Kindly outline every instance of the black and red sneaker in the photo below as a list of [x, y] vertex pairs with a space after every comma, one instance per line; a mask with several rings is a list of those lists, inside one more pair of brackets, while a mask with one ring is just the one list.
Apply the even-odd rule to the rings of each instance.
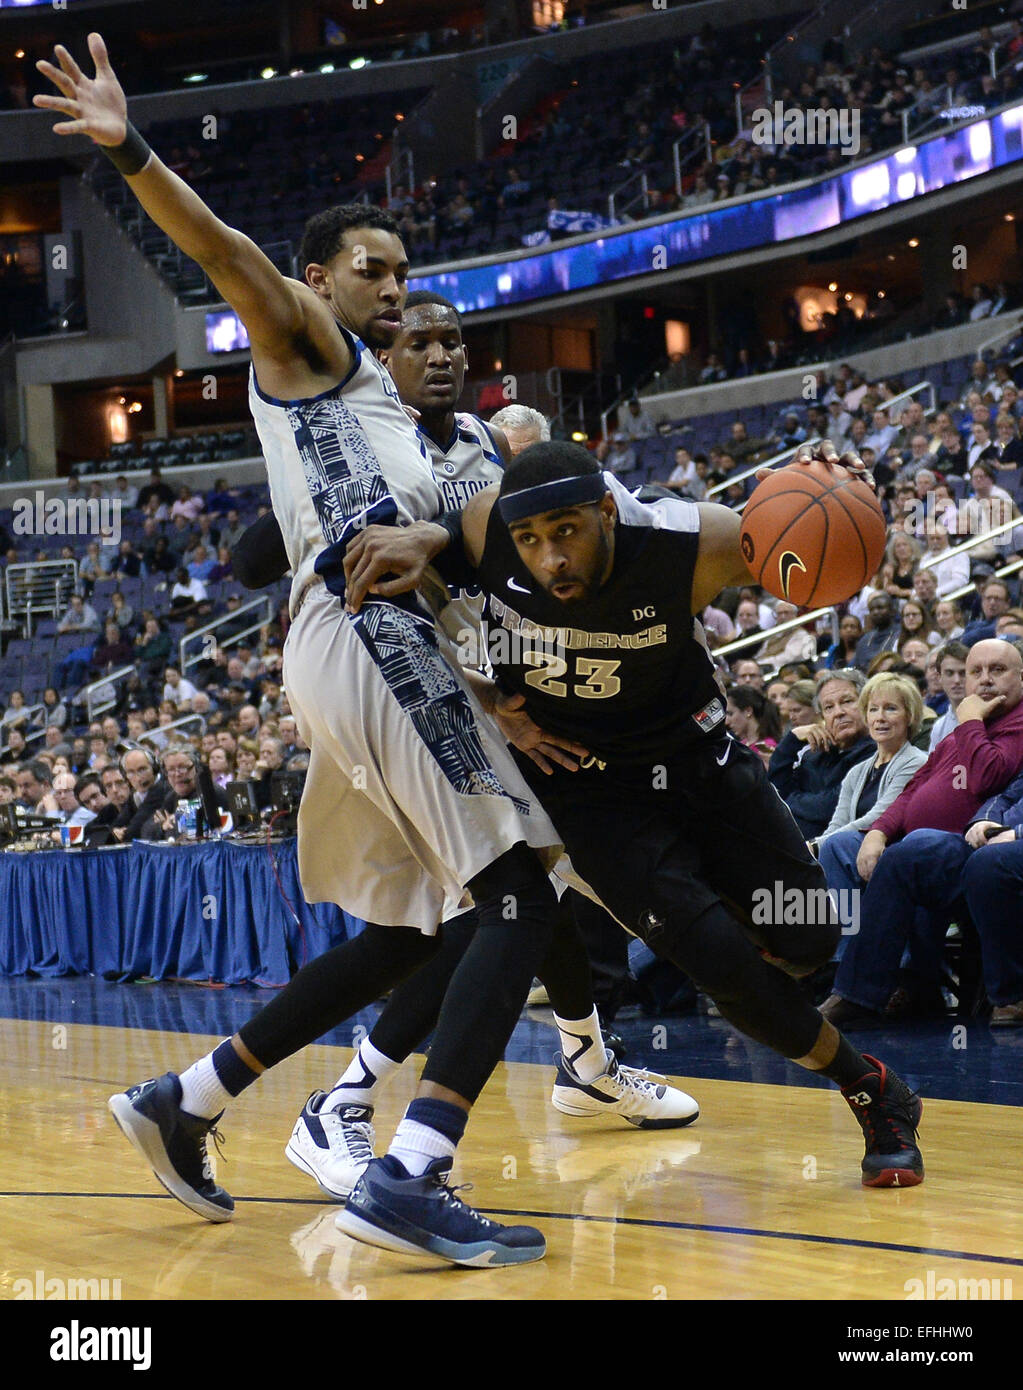
[[921, 1184], [924, 1176], [924, 1163], [915, 1138], [923, 1107], [920, 1099], [899, 1076], [875, 1058], [864, 1053], [865, 1060], [876, 1068], [842, 1091], [861, 1126], [865, 1139], [865, 1154], [861, 1165], [863, 1186], [871, 1187], [907, 1187]]

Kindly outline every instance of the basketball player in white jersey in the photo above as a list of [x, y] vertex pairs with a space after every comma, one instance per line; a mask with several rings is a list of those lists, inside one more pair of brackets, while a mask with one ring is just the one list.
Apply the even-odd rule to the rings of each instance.
[[299, 863], [307, 898], [332, 901], [374, 925], [305, 968], [266, 1010], [180, 1076], [170, 1073], [110, 1098], [119, 1125], [171, 1194], [212, 1222], [231, 1219], [234, 1201], [216, 1182], [206, 1143], [226, 1105], [267, 1069], [396, 984], [433, 954], [438, 924], [471, 900], [476, 905], [478, 929], [448, 988], [423, 1080], [390, 1149], [364, 1173], [357, 1237], [388, 1248], [484, 1266], [537, 1260], [547, 1249], [541, 1231], [490, 1222], [460, 1200], [446, 1182], [470, 1109], [501, 1055], [553, 936], [557, 902], [537, 850], [557, 854], [558, 838], [516, 769], [503, 739], [438, 651], [432, 620], [415, 598], [371, 603], [356, 616], [345, 612], [343, 555], [348, 542], [368, 524], [406, 525], [441, 511], [441, 494], [421, 440], [371, 349], [388, 346], [400, 329], [408, 265], [393, 219], [373, 207], [336, 207], [310, 220], [303, 244], [304, 283], [283, 277], [252, 241], [217, 218], [191, 188], [166, 167], [127, 120], [126, 101], [98, 33], [87, 38], [96, 77], [86, 78], [66, 48], [38, 67], [61, 95], [36, 95], [35, 105], [61, 113], [57, 134], [86, 134], [113, 162], [148, 215], [203, 269], [246, 326], [252, 351], [250, 402], [267, 463], [271, 494], [294, 575], [285, 674], [291, 705], [312, 755], [299, 821]]
[[[373, 1109], [380, 1087], [433, 1030], [448, 982], [476, 930], [476, 914], [472, 911], [446, 923], [440, 952], [394, 991], [387, 1006], [349, 1066], [329, 1092], [317, 1091], [308, 1098], [285, 1150], [291, 1162], [316, 1180], [324, 1194], [344, 1201], [373, 1156]], [[377, 358], [388, 367], [404, 405], [412, 407], [448, 511], [460, 511], [469, 498], [500, 479], [513, 451], [502, 432], [473, 415], [454, 411], [464, 385], [466, 357], [458, 311], [450, 301], [428, 291], [413, 291], [406, 300], [400, 335]], [[566, 912], [541, 971], [553, 1004], [564, 1059], [578, 1085], [556, 1085], [551, 1099], [556, 1109], [571, 1115], [615, 1115], [640, 1128], [668, 1128], [690, 1124], [700, 1114], [696, 1101], [658, 1076], [619, 1065], [606, 1048], [594, 1002], [585, 946], [570, 910]], [[440, 644], [449, 662], [458, 663], [467, 632], [478, 632], [484, 598], [477, 587], [457, 590], [441, 614]], [[273, 527], [261, 525], [258, 543], [267, 564], [275, 554], [279, 568], [259, 583], [275, 581], [286, 570], [286, 556]], [[509, 737], [518, 736], [521, 715], [508, 728]], [[545, 761], [527, 739], [523, 750]], [[518, 441], [529, 444], [519, 420]], [[548, 757], [560, 758], [560, 749], [547, 749]], [[544, 416], [530, 412], [545, 426]]]

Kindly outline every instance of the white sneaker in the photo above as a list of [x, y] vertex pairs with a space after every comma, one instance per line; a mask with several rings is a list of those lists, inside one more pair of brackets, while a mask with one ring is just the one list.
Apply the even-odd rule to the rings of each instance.
[[374, 1156], [375, 1131], [372, 1122], [373, 1106], [340, 1103], [329, 1111], [321, 1110], [328, 1093], [316, 1090], [308, 1099], [296, 1123], [284, 1153], [293, 1164], [314, 1178], [323, 1194], [338, 1201], [344, 1201]]
[[699, 1106], [691, 1096], [668, 1084], [663, 1076], [620, 1065], [610, 1053], [606, 1070], [593, 1081], [583, 1083], [560, 1053], [556, 1054], [558, 1070], [552, 1094], [552, 1104], [559, 1112], [574, 1116], [619, 1115], [629, 1123], [642, 1128], [671, 1128], [689, 1125], [699, 1117]]

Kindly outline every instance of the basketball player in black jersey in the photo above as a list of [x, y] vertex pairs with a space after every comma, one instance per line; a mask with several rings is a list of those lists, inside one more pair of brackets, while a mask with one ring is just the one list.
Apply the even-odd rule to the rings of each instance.
[[[500, 486], [473, 497], [460, 518], [408, 528], [400, 536], [370, 527], [346, 552], [348, 604], [379, 588], [392, 593], [417, 582], [416, 569], [457, 540], [488, 596], [489, 649], [498, 680], [497, 702], [518, 695], [535, 724], [590, 750], [575, 774], [555, 765], [545, 774], [521, 755], [518, 765], [551, 816], [577, 871], [627, 929], [688, 974], [732, 1024], [751, 1037], [838, 1084], [861, 1124], [866, 1143], [861, 1181], [875, 1187], [917, 1185], [924, 1173], [915, 1135], [922, 1103], [885, 1064], [860, 1054], [812, 1007], [796, 981], [830, 960], [840, 935], [833, 913], [819, 921], [826, 883], [786, 806], [771, 787], [759, 759], [725, 732], [723, 707], [707, 653], [696, 639], [693, 619], [724, 587], [751, 582], [739, 548], [740, 518], [726, 507], [670, 501], [640, 505], [575, 444], [552, 442], [530, 446], [508, 468]], [[793, 903], [792, 889], [806, 910], [781, 914], [801, 921], [764, 920], [764, 898]], [[359, 1186], [348, 1201], [358, 1207]]]

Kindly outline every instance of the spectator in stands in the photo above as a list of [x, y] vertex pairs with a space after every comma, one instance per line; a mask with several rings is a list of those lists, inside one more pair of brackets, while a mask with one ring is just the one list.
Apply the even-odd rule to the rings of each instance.
[[879, 652], [894, 651], [897, 645], [898, 631], [894, 624], [893, 598], [886, 592], [872, 594], [868, 602], [869, 627], [857, 644], [855, 666], [864, 671]]
[[95, 609], [78, 594], [73, 594], [71, 598], [69, 607], [63, 616], [57, 629], [58, 634], [69, 633], [99, 633], [99, 619]]
[[160, 468], [153, 468], [151, 472], [149, 482], [139, 491], [137, 499], [137, 506], [141, 509], [145, 510], [151, 499], [155, 498], [158, 502], [170, 508], [175, 500], [173, 491], [162, 479]]
[[122, 592], [118, 589], [112, 593], [110, 606], [104, 617], [104, 626], [114, 623], [125, 636], [130, 636], [130, 630], [134, 622], [134, 609], [126, 601]]
[[241, 735], [252, 737], [259, 737], [261, 722], [258, 710], [254, 704], [245, 704], [239, 708], [237, 716], [237, 723]]
[[187, 566], [188, 575], [193, 579], [197, 579], [205, 584], [217, 566], [217, 562], [210, 554], [205, 545], [200, 544], [195, 547], [192, 560]]
[[142, 558], [136, 551], [131, 540], [126, 538], [119, 543], [116, 555], [111, 562], [110, 573], [132, 578], [139, 577], [142, 567]]
[[249, 780], [253, 777], [259, 757], [259, 743], [249, 737], [242, 737], [237, 740], [236, 756], [236, 780]]
[[215, 480], [214, 487], [208, 495], [206, 501], [206, 511], [213, 516], [229, 515], [232, 511], [236, 511], [238, 503], [238, 494], [237, 489], [231, 489], [226, 478], [221, 477]]
[[969, 649], [976, 643], [995, 637], [996, 620], [1008, 610], [1011, 601], [1008, 586], [1005, 581], [992, 576], [985, 583], [981, 589], [981, 616], [968, 624], [962, 635], [962, 641]]
[[[177, 812], [181, 802], [199, 798], [198, 775], [200, 763], [193, 749], [189, 745], [173, 744], [166, 749], [162, 759], [163, 770], [169, 790], [161, 803], [142, 827], [139, 837], [146, 840], [161, 840], [174, 837], [177, 830]], [[214, 795], [220, 809], [227, 809], [226, 798], [221, 788], [215, 786]]]
[[226, 512], [226, 524], [221, 531], [220, 544], [231, 549], [240, 541], [246, 530], [245, 526], [240, 522], [239, 513], [235, 505]]
[[18, 802], [29, 812], [39, 815], [55, 816], [58, 812], [58, 807], [52, 791], [50, 769], [44, 759], [38, 758], [21, 765], [15, 773], [18, 795]]
[[987, 286], [979, 282], [972, 286], [969, 294], [970, 302], [968, 316], [970, 321], [974, 322], [990, 315], [993, 303], [993, 299], [990, 291]]
[[147, 575], [154, 574], [169, 574], [177, 567], [177, 560], [174, 552], [170, 547], [168, 538], [161, 534], [155, 538], [154, 542], [143, 551], [143, 564]]
[[180, 513], [172, 521], [171, 528], [166, 537], [168, 547], [174, 556], [177, 564], [182, 564], [187, 553], [194, 548], [196, 537], [195, 531], [187, 517]]
[[727, 373], [716, 353], [709, 353], [705, 366], [699, 374], [699, 385], [727, 380]]
[[166, 664], [166, 659], [170, 654], [172, 647], [170, 634], [163, 630], [158, 619], [151, 617], [145, 621], [144, 627], [135, 640], [137, 661], [143, 663], [148, 674], [153, 675]]
[[863, 634], [863, 626], [861, 620], [854, 614], [846, 612], [839, 621], [839, 640], [830, 647], [824, 659], [826, 669], [847, 668], [855, 664], [856, 647]]
[[[193, 550], [202, 544], [211, 555], [215, 553], [220, 540], [221, 530], [205, 512], [199, 516], [196, 524]], [[192, 554], [189, 559], [195, 559]]]
[[637, 465], [637, 459], [635, 447], [629, 442], [624, 434], [619, 431], [614, 434], [609, 451], [604, 462], [604, 467], [616, 475], [623, 475], [634, 471]]
[[[810, 678], [788, 681], [786, 692], [780, 703], [780, 712], [786, 729], [821, 722], [821, 718], [814, 705], [816, 690], [815, 682]], [[769, 690], [777, 683], [772, 682]]]
[[258, 709], [261, 721], [273, 720], [279, 715], [282, 704], [282, 691], [279, 682], [267, 679], [260, 682], [262, 689], [262, 696]]
[[935, 653], [939, 683], [948, 706], [932, 723], [929, 740], [929, 748], [932, 752], [939, 742], [958, 726], [957, 712], [966, 692], [966, 666], [969, 650], [962, 642], [950, 640], [937, 649]]
[[133, 662], [135, 654], [132, 646], [127, 636], [116, 623], [108, 623], [104, 630], [104, 640], [93, 649], [91, 663], [93, 675], [97, 677]]
[[939, 520], [927, 527], [927, 549], [930, 569], [935, 578], [935, 593], [939, 598], [964, 586], [969, 582], [970, 568], [969, 553], [952, 550], [948, 530]]
[[159, 773], [159, 765], [151, 751], [139, 748], [127, 750], [122, 759], [122, 768], [130, 788], [130, 795], [124, 804], [112, 833], [114, 839], [128, 841], [139, 837], [139, 832], [166, 798], [170, 786]]
[[936, 628], [941, 635], [942, 641], [946, 643], [960, 638], [964, 629], [961, 609], [957, 600], [943, 598], [934, 605], [934, 618]]
[[795, 447], [806, 440], [808, 436], [806, 428], [801, 424], [799, 416], [795, 411], [789, 411], [784, 415], [781, 427], [773, 437], [773, 444], [781, 451]]
[[696, 470], [694, 461], [688, 449], [681, 446], [675, 449], [674, 458], [674, 468], [665, 483], [666, 487], [686, 494], [696, 478]]
[[872, 413], [870, 429], [863, 441], [863, 446], [873, 448], [876, 457], [883, 457], [891, 443], [895, 440], [897, 433], [895, 427], [891, 425], [887, 408], [878, 408]]
[[923, 701], [915, 684], [902, 676], [885, 673], [869, 678], [860, 695], [860, 710], [875, 751], [851, 768], [843, 778], [836, 807], [828, 826], [811, 845], [819, 855], [822, 845], [838, 831], [865, 832], [894, 801], [927, 757], [912, 741], [920, 731], [923, 718]]
[[903, 603], [900, 612], [900, 628], [895, 650], [900, 651], [907, 640], [916, 639], [922, 641], [925, 647], [940, 645], [941, 637], [935, 630], [930, 613], [918, 599], [908, 598]]
[[846, 451], [849, 441], [848, 432], [852, 422], [852, 415], [847, 411], [843, 400], [836, 396], [827, 404], [828, 418], [828, 424], [826, 437], [831, 440], [839, 454]]
[[836, 808], [841, 784], [847, 771], [874, 750], [858, 702], [866, 681], [862, 673], [854, 668], [824, 673], [816, 689], [813, 709], [822, 716], [823, 722], [790, 727], [772, 757], [769, 767], [770, 780], [787, 804], [805, 838], [812, 839], [821, 834], [829, 824]]
[[8, 706], [0, 719], [0, 729], [5, 730], [10, 727], [16, 726], [21, 728], [24, 733], [30, 725], [30, 718], [25, 703], [24, 693], [21, 689], [15, 688], [10, 691]]
[[180, 516], [193, 524], [204, 509], [204, 503], [202, 497], [194, 494], [187, 485], [180, 485], [177, 498], [172, 505], [170, 514], [172, 521]]
[[85, 556], [79, 560], [79, 581], [83, 592], [86, 596], [90, 596], [97, 580], [106, 577], [108, 570], [103, 567], [99, 543], [94, 541], [88, 543]]
[[726, 724], [730, 733], [759, 755], [766, 768], [782, 734], [780, 715], [775, 705], [762, 693], [749, 685], [735, 685], [728, 694]]
[[139, 491], [134, 485], [130, 484], [124, 475], [118, 475], [115, 480], [113, 486], [109, 488], [107, 495], [111, 500], [120, 504], [121, 512], [130, 510], [138, 506]]
[[208, 754], [208, 766], [214, 785], [223, 788], [234, 779], [233, 761], [225, 748], [214, 746]]
[[732, 662], [730, 667], [733, 684], [737, 686], [748, 686], [762, 693], [765, 685], [765, 676], [763, 670], [757, 661], [748, 656], [739, 656]]
[[28, 754], [27, 743], [24, 729], [16, 725], [9, 728], [6, 732], [6, 742], [0, 755], [0, 764], [13, 767], [21, 763]]
[[233, 577], [233, 569], [230, 551], [226, 545], [221, 545], [218, 549], [216, 562], [215, 560], [205, 578], [211, 583], [216, 583]]
[[[816, 657], [817, 647], [815, 635], [804, 624], [768, 637], [756, 654], [757, 661], [779, 669], [788, 662], [813, 661]], [[779, 626], [796, 618], [798, 614], [797, 606], [779, 599], [775, 607], [775, 621]]]
[[[79, 783], [86, 779], [76, 779], [70, 772], [54, 774], [52, 787], [60, 818], [64, 824], [72, 826], [84, 826], [94, 818], [95, 813], [82, 805], [76, 793]], [[59, 835], [55, 836], [59, 844]]]
[[1023, 462], [1023, 440], [1020, 439], [1017, 421], [1011, 414], [1001, 413], [995, 419], [995, 437], [992, 445], [996, 467], [1002, 470], [1017, 470]]
[[748, 638], [762, 633], [759, 605], [754, 598], [741, 598], [736, 609], [736, 637]]
[[9, 805], [15, 802], [17, 791], [17, 786], [16, 782], [12, 776], [0, 776], [0, 805]]
[[654, 436], [657, 432], [657, 426], [638, 398], [634, 396], [627, 403], [626, 408], [618, 412], [618, 432], [631, 442], [645, 439]]
[[1011, 608], [1005, 613], [999, 616], [996, 622], [996, 636], [1000, 638], [1010, 638], [1017, 639], [1023, 635], [1023, 608]]
[[901, 530], [895, 530], [891, 535], [886, 550], [886, 558], [881, 570], [881, 575], [884, 591], [896, 600], [903, 600], [912, 596], [914, 578], [921, 559], [921, 547], [915, 539]]
[[198, 611], [199, 605], [207, 601], [208, 593], [205, 585], [200, 579], [190, 576], [185, 566], [180, 566], [176, 571], [174, 584], [171, 591], [171, 606], [178, 616]]
[[939, 830], [963, 835], [986, 800], [1005, 790], [1023, 765], [1023, 654], [1009, 643], [986, 639], [971, 648], [967, 659], [966, 694], [959, 707], [957, 728], [938, 745], [907, 787], [862, 839], [837, 836], [831, 841], [832, 857], [826, 869], [830, 888], [862, 889], [859, 934], [850, 938], [835, 979], [834, 992], [820, 1011], [837, 1026], [853, 1026], [883, 1013], [897, 985], [899, 966], [908, 935], [917, 921], [915, 907], [920, 897], [905, 894], [907, 874], [918, 880], [913, 866], [920, 862], [920, 841], [911, 832]]
[[997, 465], [997, 452], [993, 445], [989, 428], [987, 424], [980, 420], [975, 420], [970, 427], [971, 440], [967, 447], [967, 465], [971, 472], [978, 463], [989, 461], [993, 465]]
[[193, 700], [197, 693], [196, 687], [188, 680], [182, 676], [179, 670], [173, 666], [167, 666], [164, 673], [163, 701], [170, 703], [176, 711], [184, 704]]
[[43, 709], [38, 712], [33, 721], [32, 727], [38, 729], [52, 725], [60, 730], [64, 729], [68, 717], [67, 710], [57, 690], [53, 687], [48, 687], [43, 691], [42, 701]]
[[760, 460], [767, 452], [768, 440], [749, 437], [746, 425], [742, 420], [735, 420], [730, 427], [730, 437], [727, 447], [727, 453], [738, 466], [745, 467]]

